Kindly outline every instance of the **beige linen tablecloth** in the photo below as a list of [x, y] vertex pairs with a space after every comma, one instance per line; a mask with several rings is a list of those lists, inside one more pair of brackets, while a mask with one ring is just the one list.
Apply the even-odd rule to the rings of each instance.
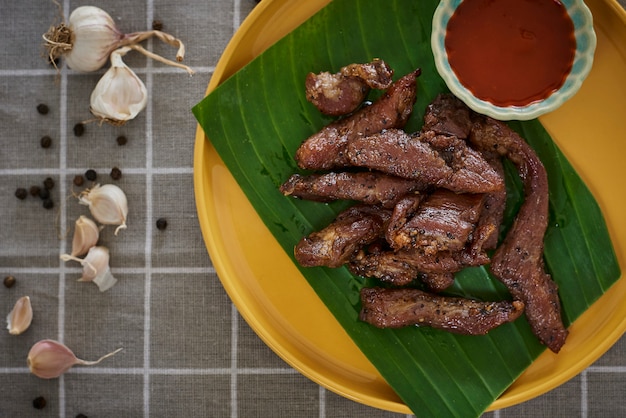
[[[66, 69], [62, 60], [59, 74], [42, 56], [42, 35], [57, 18], [58, 8], [48, 0], [1, 0], [0, 5], [0, 37], [2, 45], [0, 71], [0, 279], [12, 275], [17, 281], [11, 289], [0, 284], [0, 317], [4, 318], [19, 296], [30, 295], [34, 309], [34, 324], [20, 337], [5, 332], [0, 337], [0, 417], [393, 417], [401, 415], [364, 406], [330, 392], [299, 374], [269, 350], [240, 317], [219, 282], [203, 242], [196, 213], [193, 190], [193, 151], [196, 123], [189, 109], [201, 100], [218, 59], [237, 28], [257, 3], [252, 0], [106, 0], [94, 2], [59, 0], [64, 15], [80, 5], [94, 4], [108, 11], [123, 32], [149, 29], [155, 20], [187, 45], [186, 63], [196, 70], [194, 77], [132, 53], [125, 60], [144, 81], [149, 92], [147, 107], [136, 119], [121, 127], [90, 123], [82, 136], [75, 136], [74, 125], [89, 118], [89, 94], [105, 70], [85, 74]], [[621, 340], [595, 364], [557, 389], [521, 405], [484, 415], [488, 417], [626, 417], [626, 339]], [[101, 231], [100, 244], [110, 248], [112, 272], [120, 281], [110, 290], [101, 294], [94, 284], [77, 282], [82, 270], [77, 262], [60, 262], [59, 255], [70, 251], [74, 219], [89, 211], [78, 203], [75, 194], [92, 182], [77, 187], [72, 180], [90, 170], [97, 172], [96, 182], [117, 184], [126, 192], [129, 205], [128, 228], [114, 235], [112, 226]], [[59, 379], [43, 380], [31, 375], [26, 365], [27, 352], [36, 341], [47, 338], [62, 341], [80, 357], [91, 361], [122, 346], [124, 350], [94, 367], [76, 367]], [[45, 209], [41, 197], [15, 198], [17, 188], [41, 187], [47, 177], [55, 181], [49, 196], [54, 207]], [[171, 59], [175, 49], [156, 40], [146, 42], [146, 47]], [[115, 166], [123, 173], [117, 181], [109, 175]], [[40, 139], [47, 135], [52, 141], [48, 148], [41, 147]], [[159, 217], [168, 221], [165, 229], [156, 228]], [[38, 397], [47, 401], [40, 410], [33, 403]], [[48, 105], [46, 115], [37, 112], [38, 104]], [[123, 146], [116, 141], [121, 135], [127, 140]]]

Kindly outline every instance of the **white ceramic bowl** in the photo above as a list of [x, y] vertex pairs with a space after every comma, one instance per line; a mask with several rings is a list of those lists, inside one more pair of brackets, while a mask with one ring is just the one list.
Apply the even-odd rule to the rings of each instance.
[[545, 99], [537, 101], [525, 106], [498, 106], [488, 101], [482, 100], [474, 96], [472, 92], [462, 85], [449, 64], [445, 46], [446, 27], [450, 18], [462, 0], [441, 0], [433, 16], [431, 44], [437, 70], [450, 90], [454, 94], [476, 112], [487, 115], [500, 120], [526, 120], [533, 119], [556, 109], [569, 99], [578, 91], [591, 69], [596, 45], [596, 37], [593, 27], [593, 18], [591, 12], [582, 0], [561, 0], [573, 22], [574, 26], [576, 43], [576, 50], [572, 69], [562, 86]]

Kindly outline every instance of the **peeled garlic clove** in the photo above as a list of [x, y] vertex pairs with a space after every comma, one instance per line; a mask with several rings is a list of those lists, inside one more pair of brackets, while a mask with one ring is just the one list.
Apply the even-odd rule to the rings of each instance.
[[120, 125], [135, 117], [146, 107], [148, 95], [146, 87], [140, 78], [123, 62], [122, 57], [132, 48], [124, 47], [110, 53], [111, 66], [98, 82], [91, 95], [90, 102], [90, 111], [97, 117], [116, 125]]
[[99, 238], [99, 228], [92, 219], [82, 215], [75, 221], [75, 228], [73, 237], [72, 250], [71, 255], [75, 257], [82, 256], [88, 252], [90, 248], [96, 245]]
[[103, 356], [95, 361], [87, 361], [78, 359], [72, 351], [65, 345], [55, 340], [46, 339], [35, 343], [29, 352], [27, 359], [27, 364], [31, 372], [41, 378], [50, 379], [59, 377], [75, 365], [94, 365], [111, 356], [119, 352], [122, 348], [116, 350]]
[[17, 301], [12, 310], [7, 317], [7, 328], [10, 334], [15, 335], [21, 334], [27, 330], [32, 322], [33, 314], [31, 302], [29, 296], [24, 296]]
[[79, 203], [88, 206], [93, 217], [99, 222], [106, 225], [119, 225], [115, 232], [116, 236], [120, 228], [125, 230], [128, 210], [127, 199], [125, 193], [118, 186], [111, 184], [102, 185], [97, 184], [93, 188], [85, 190], [79, 195]]

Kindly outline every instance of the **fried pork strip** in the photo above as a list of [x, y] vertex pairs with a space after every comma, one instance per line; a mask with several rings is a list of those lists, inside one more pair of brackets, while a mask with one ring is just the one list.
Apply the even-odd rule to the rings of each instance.
[[[388, 129], [379, 133], [354, 138], [347, 143], [347, 158], [352, 165], [380, 171], [392, 175], [416, 180], [439, 187], [443, 187], [459, 193], [483, 193], [501, 190], [504, 186], [504, 181], [500, 176], [478, 152], [470, 148], [464, 141], [454, 137], [436, 137], [432, 131], [410, 135], [399, 129]], [[446, 142], [446, 153], [438, 152], [430, 143], [437, 140]]]
[[379, 206], [361, 205], [356, 205], [339, 214], [335, 220], [322, 230], [313, 232], [299, 241], [295, 248], [294, 254], [297, 261], [304, 267], [322, 266], [333, 267], [339, 267], [346, 263], [357, 250], [379, 238], [384, 232], [385, 225], [389, 218], [391, 212]]
[[350, 64], [340, 69], [339, 73], [322, 72], [317, 74], [313, 73], [308, 74], [305, 81], [305, 91], [307, 99], [323, 114], [334, 116], [344, 115], [353, 112], [365, 99], [371, 89], [388, 89], [392, 83], [393, 70], [383, 61], [375, 58], [372, 62], [363, 64], [359, 63]]
[[554, 352], [558, 352], [564, 343], [568, 333], [563, 324], [557, 286], [545, 269], [543, 257], [544, 237], [548, 221], [549, 192], [547, 175], [542, 163], [529, 145], [515, 132], [503, 123], [487, 117], [475, 115], [470, 140], [474, 144], [481, 149], [496, 152], [512, 161], [516, 166], [524, 185], [525, 199], [514, 221], [503, 242], [492, 257], [491, 269], [495, 276], [505, 284], [514, 298], [523, 301], [526, 307], [526, 315], [533, 331], [540, 341]]
[[355, 200], [370, 204], [379, 204], [387, 208], [392, 208], [398, 200], [408, 193], [424, 190], [427, 186], [417, 181], [393, 176], [378, 172], [330, 172], [330, 173], [306, 175], [294, 174], [286, 182], [281, 185], [280, 190], [284, 195], [314, 201], [327, 202], [340, 199]]
[[464, 298], [450, 297], [430, 294], [419, 290], [406, 288], [400, 289], [362, 288], [361, 293], [362, 308], [360, 314], [361, 320], [380, 328], [398, 328], [411, 325], [426, 326], [466, 335], [484, 335], [494, 328], [505, 323], [514, 321], [521, 315], [524, 309], [524, 303], [516, 301], [483, 302]]
[[438, 189], [422, 200], [414, 216], [407, 220], [401, 228], [387, 232], [386, 236], [392, 248], [397, 249], [405, 247], [419, 247], [426, 253], [434, 254], [441, 251], [457, 251], [463, 249], [470, 240], [480, 215], [485, 195], [481, 194], [456, 194], [445, 189]]
[[404, 76], [394, 83], [376, 102], [326, 126], [303, 142], [296, 152], [295, 158], [300, 168], [314, 170], [328, 170], [349, 165], [345, 150], [349, 141], [360, 136], [373, 134], [389, 128], [400, 128], [404, 126], [412, 112], [416, 97], [416, 79], [422, 71], [418, 69]]
[[[419, 247], [391, 251], [383, 251], [370, 253], [360, 249], [349, 259], [348, 268], [353, 274], [365, 277], [377, 278], [382, 281], [399, 286], [407, 284], [414, 280], [421, 272], [427, 275], [434, 274], [445, 274], [458, 272], [466, 267], [484, 265], [489, 262], [489, 258], [484, 252], [474, 253], [466, 250], [456, 251], [443, 251], [433, 254], [427, 254]], [[436, 288], [442, 290], [438, 284]]]

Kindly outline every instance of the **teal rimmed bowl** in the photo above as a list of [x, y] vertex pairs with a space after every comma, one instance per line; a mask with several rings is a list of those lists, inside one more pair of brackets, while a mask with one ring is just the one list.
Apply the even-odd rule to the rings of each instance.
[[437, 70], [452, 93], [460, 99], [476, 112], [487, 115], [500, 120], [526, 120], [533, 119], [556, 109], [576, 93], [591, 70], [596, 46], [596, 37], [593, 26], [593, 18], [591, 12], [582, 0], [561, 0], [574, 24], [574, 34], [576, 42], [576, 48], [572, 68], [561, 87], [542, 100], [536, 101], [524, 106], [499, 106], [477, 97], [466, 87], [459, 80], [449, 63], [445, 45], [446, 30], [451, 17], [462, 0], [442, 0], [435, 11], [433, 18], [432, 27], [431, 45]]

